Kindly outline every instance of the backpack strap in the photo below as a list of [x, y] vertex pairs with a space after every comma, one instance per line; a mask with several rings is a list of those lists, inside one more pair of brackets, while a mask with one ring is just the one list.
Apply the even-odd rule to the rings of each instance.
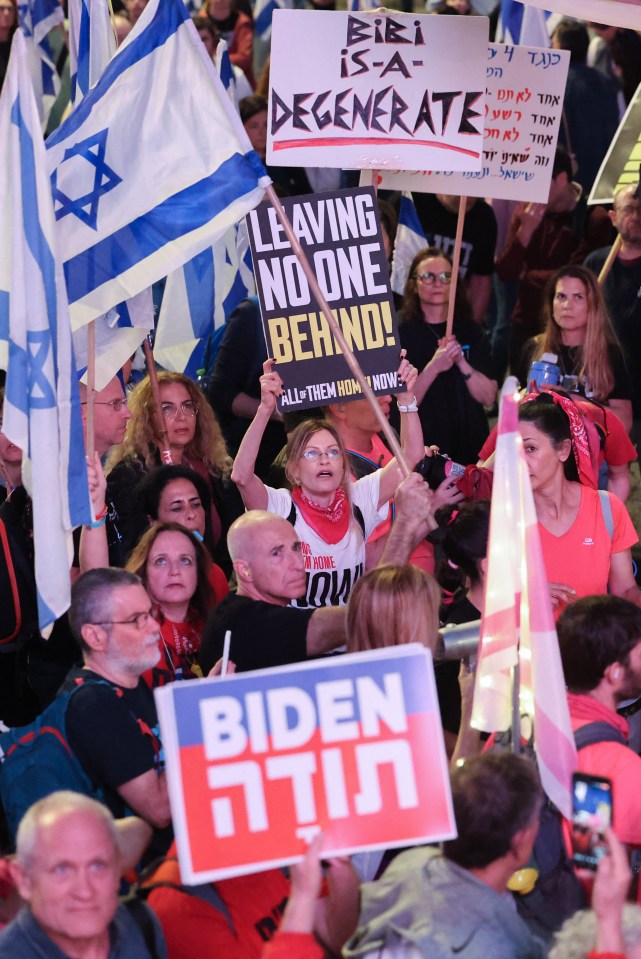
[[[363, 515], [361, 510], [356, 504], [352, 508], [352, 513], [354, 518], [358, 524], [364, 539], [365, 537], [365, 524]], [[292, 504], [287, 520], [292, 526], [295, 526], [297, 515], [297, 510], [293, 501]]]
[[603, 518], [606, 529], [611, 540], [613, 539], [614, 531], [614, 522], [611, 501], [608, 492], [604, 490], [597, 490], [599, 497]]
[[136, 924], [144, 940], [148, 952], [151, 959], [162, 959], [157, 947], [156, 926], [150, 909], [145, 902], [140, 899], [134, 897], [125, 901], [123, 904]]
[[577, 750], [583, 749], [589, 746], [604, 742], [616, 742], [623, 745], [627, 745], [622, 733], [611, 724], [605, 721], [597, 721], [587, 724], [574, 731], [574, 737]]
[[232, 934], [236, 938], [236, 929], [229, 910], [222, 897], [213, 883], [206, 883], [198, 885], [185, 885], [181, 882], [176, 880], [176, 874], [180, 878], [177, 857], [168, 857], [157, 862], [157, 866], [148, 880], [143, 880], [136, 893], [139, 897], [146, 900], [153, 890], [163, 888], [168, 888], [200, 899], [211, 906], [224, 917]]

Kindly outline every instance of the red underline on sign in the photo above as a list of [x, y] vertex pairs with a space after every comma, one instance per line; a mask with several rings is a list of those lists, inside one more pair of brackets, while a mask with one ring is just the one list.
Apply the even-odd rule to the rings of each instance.
[[386, 144], [405, 146], [412, 146], [431, 147], [463, 154], [477, 159], [481, 156], [479, 152], [456, 146], [433, 141], [409, 140], [398, 138], [383, 139], [379, 138], [312, 138], [310, 139], [276, 141], [271, 145], [274, 151], [297, 148], [330, 146], [379, 146]]

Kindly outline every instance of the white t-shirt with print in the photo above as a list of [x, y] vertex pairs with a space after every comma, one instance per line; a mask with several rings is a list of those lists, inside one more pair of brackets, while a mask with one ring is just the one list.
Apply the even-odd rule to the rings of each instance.
[[[351, 485], [352, 504], [360, 509], [365, 527], [365, 539], [360, 526], [353, 513], [347, 534], [336, 544], [326, 544], [305, 521], [300, 511], [296, 508], [296, 520], [294, 527], [301, 542], [305, 561], [307, 584], [306, 596], [293, 601], [289, 605], [298, 608], [313, 608], [332, 605], [345, 605], [355, 581], [364, 573], [365, 557], [365, 541], [378, 524], [386, 519], [389, 507], [387, 500], [379, 510], [380, 472], [376, 471]], [[293, 501], [289, 490], [267, 487], [268, 497], [267, 510], [287, 519], [290, 515]]]

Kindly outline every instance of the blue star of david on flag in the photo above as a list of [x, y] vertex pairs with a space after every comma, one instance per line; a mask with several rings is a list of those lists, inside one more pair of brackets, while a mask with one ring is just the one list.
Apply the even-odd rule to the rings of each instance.
[[[65, 151], [61, 165], [53, 171], [51, 178], [56, 221], [69, 214], [73, 214], [93, 230], [97, 230], [98, 209], [100, 198], [115, 188], [123, 180], [105, 163], [106, 143], [109, 129], [105, 129], [92, 136], [79, 142]], [[58, 173], [61, 166], [75, 157], [81, 157], [94, 167], [94, 180], [92, 190], [74, 199], [62, 191], [57, 185]]]

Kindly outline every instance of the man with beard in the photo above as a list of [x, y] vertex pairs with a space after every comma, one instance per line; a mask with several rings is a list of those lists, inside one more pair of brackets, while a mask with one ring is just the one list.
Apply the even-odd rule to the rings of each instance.
[[[601, 595], [582, 598], [569, 606], [558, 620], [557, 627], [562, 663], [567, 687], [571, 723], [574, 731], [598, 724], [600, 741], [578, 751], [578, 771], [610, 779], [613, 787], [614, 821], [618, 838], [623, 842], [633, 845], [641, 845], [641, 757], [628, 745], [629, 727], [627, 720], [616, 711], [622, 703], [641, 696], [641, 609], [628, 601], [612, 595]], [[611, 740], [604, 740], [609, 733]]]

